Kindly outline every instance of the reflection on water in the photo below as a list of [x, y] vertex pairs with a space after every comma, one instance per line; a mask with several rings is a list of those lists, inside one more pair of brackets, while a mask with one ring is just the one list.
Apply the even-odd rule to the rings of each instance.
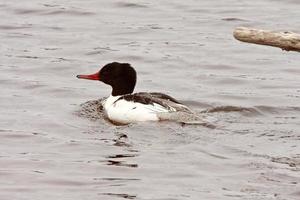
[[136, 154], [117, 154], [115, 155], [107, 156], [107, 158], [124, 158], [131, 157], [135, 157], [138, 155]]
[[139, 166], [136, 164], [130, 164], [126, 163], [123, 161], [109, 160], [107, 160], [107, 165], [119, 166], [123, 166], [128, 167], [136, 168]]
[[[108, 164], [106, 165], [121, 166], [136, 168], [138, 167], [138, 164], [132, 164], [132, 163], [130, 164], [126, 162], [126, 158], [131, 158], [136, 157], [139, 155], [137, 154], [116, 154], [112, 155], [106, 156], [107, 160], [105, 162]], [[123, 146], [125, 145], [121, 145], [119, 146]], [[124, 146], [128, 147], [127, 145]], [[120, 160], [121, 159], [123, 160]]]

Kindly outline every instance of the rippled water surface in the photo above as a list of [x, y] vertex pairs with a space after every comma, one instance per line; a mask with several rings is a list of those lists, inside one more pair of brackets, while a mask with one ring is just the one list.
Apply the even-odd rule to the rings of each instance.
[[[238, 26], [248, 26], [266, 29], [300, 31], [300, 3], [295, 0], [256, 0], [198, 1], [194, 0], [178, 1], [106, 1], [92, 0], [36, 1], [0, 0], [0, 80], [1, 88], [0, 110], [0, 200], [23, 199], [109, 199], [176, 200], [191, 199], [296, 200], [300, 199], [300, 83], [299, 52], [284, 52], [279, 49], [237, 42], [232, 36], [233, 29]], [[138, 81], [136, 91], [159, 91], [171, 95], [185, 103], [204, 117], [211, 117], [218, 128], [212, 129], [201, 126], [184, 126], [174, 123], [142, 123], [125, 126], [115, 126], [102, 119], [93, 120], [74, 114], [84, 102], [108, 96], [111, 88], [98, 82], [77, 80], [74, 76], [79, 73], [92, 73], [110, 61], [130, 62], [138, 72]]]

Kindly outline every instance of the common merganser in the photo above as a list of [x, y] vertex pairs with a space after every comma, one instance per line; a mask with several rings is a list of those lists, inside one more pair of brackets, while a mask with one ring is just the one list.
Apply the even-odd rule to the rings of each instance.
[[77, 78], [82, 79], [97, 80], [109, 85], [112, 87], [112, 94], [102, 102], [105, 113], [108, 119], [114, 123], [119, 124], [128, 124], [133, 122], [146, 121], [173, 120], [175, 121], [186, 122], [188, 117], [192, 121], [197, 121], [203, 123], [203, 121], [197, 116], [186, 106], [182, 104], [171, 96], [161, 93], [152, 92], [150, 93], [143, 92], [133, 93], [136, 82], [136, 71], [129, 63], [123, 63], [113, 62], [105, 65], [99, 72], [89, 75], [77, 75]]

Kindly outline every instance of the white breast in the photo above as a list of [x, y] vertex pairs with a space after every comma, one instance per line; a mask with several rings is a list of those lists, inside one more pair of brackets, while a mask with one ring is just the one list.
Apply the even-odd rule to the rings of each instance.
[[104, 109], [108, 118], [113, 121], [126, 124], [128, 123], [142, 121], [158, 121], [159, 119], [157, 115], [157, 113], [166, 112], [168, 112], [168, 110], [162, 106], [158, 104], [154, 103], [155, 104], [145, 104], [124, 100], [125, 99], [117, 100], [122, 96], [111, 96], [107, 98], [105, 102], [103, 102]]

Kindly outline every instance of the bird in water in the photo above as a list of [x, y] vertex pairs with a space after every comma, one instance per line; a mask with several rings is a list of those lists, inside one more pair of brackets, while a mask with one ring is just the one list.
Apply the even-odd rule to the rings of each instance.
[[168, 120], [190, 124], [208, 124], [204, 121], [187, 107], [172, 97], [163, 93], [151, 92], [143, 92], [133, 93], [136, 83], [136, 77], [137, 77], [135, 69], [129, 63], [124, 63], [112, 62], [102, 67], [100, 71], [89, 75], [77, 75], [77, 78], [82, 79], [95, 80], [100, 81], [112, 87], [112, 92], [110, 96], [102, 101], [102, 105], [104, 110], [105, 115], [112, 123], [121, 125], [122, 124], [126, 124], [143, 121], [155, 121]]

